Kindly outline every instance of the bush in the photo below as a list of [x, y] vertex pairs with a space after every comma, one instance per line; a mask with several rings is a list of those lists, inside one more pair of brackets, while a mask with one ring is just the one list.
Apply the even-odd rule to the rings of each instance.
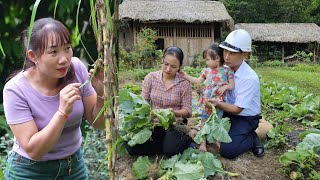
[[144, 77], [148, 74], [153, 71], [157, 71], [154, 69], [136, 69], [132, 72], [134, 72], [133, 74], [134, 78], [136, 81], [140, 81], [144, 80]]
[[270, 60], [266, 61], [261, 64], [262, 66], [273, 67], [280, 67], [286, 65], [280, 60]]
[[92, 126], [86, 128], [90, 128], [90, 131], [88, 131], [84, 141], [83, 149], [84, 153], [84, 159], [86, 163], [86, 165], [88, 169], [89, 179], [101, 180], [108, 179], [109, 179], [107, 161], [105, 161], [101, 167], [101, 168], [98, 172], [98, 169], [107, 155], [107, 151], [106, 147], [107, 147], [105, 139], [105, 130], [93, 130]]
[[320, 72], [320, 66], [318, 65], [312, 64], [314, 65], [304, 64], [303, 64], [299, 63], [301, 64], [296, 64], [292, 67], [288, 68], [291, 70], [296, 71], [313, 72]]
[[194, 56], [194, 61], [192, 62], [191, 67], [195, 67], [193, 68], [200, 67], [204, 67], [202, 68], [206, 67], [206, 62], [204, 58], [203, 59], [203, 54], [201, 53], [199, 53]]
[[156, 64], [156, 60], [161, 58], [162, 54], [162, 50], [156, 50], [157, 47], [155, 43], [156, 37], [156, 31], [153, 30], [149, 28], [142, 28], [137, 37], [137, 44], [134, 46], [132, 50], [120, 47], [120, 60], [121, 64], [122, 64], [128, 68], [133, 68], [138, 67], [147, 68], [154, 67]]

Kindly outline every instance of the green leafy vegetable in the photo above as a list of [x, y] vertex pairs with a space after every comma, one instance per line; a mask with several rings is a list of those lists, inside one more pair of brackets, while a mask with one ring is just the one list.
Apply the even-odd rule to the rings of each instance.
[[212, 113], [206, 122], [201, 130], [199, 131], [194, 139], [195, 142], [199, 144], [204, 141], [207, 140], [209, 141], [207, 142], [213, 143], [217, 141], [226, 143], [230, 143], [232, 141], [228, 133], [230, 129], [231, 125], [229, 121], [229, 118], [219, 118], [216, 113], [216, 111], [214, 107], [212, 107]]
[[137, 160], [137, 161], [133, 163], [132, 170], [133, 174], [136, 179], [144, 179], [148, 177], [148, 171], [151, 165], [151, 163], [148, 157], [149, 156], [140, 156]]
[[[169, 125], [175, 122], [175, 117], [173, 113], [170, 109], [163, 109], [151, 110], [151, 106], [144, 99], [141, 95], [137, 95], [131, 92], [127, 89], [121, 89], [119, 92], [119, 100], [120, 104], [119, 109], [119, 134], [123, 140], [127, 141], [129, 146], [134, 146], [137, 144], [142, 144], [149, 140], [152, 134], [152, 130], [153, 130], [155, 126], [162, 126], [166, 129], [168, 129]], [[155, 124], [151, 119], [151, 114], [155, 114], [161, 123]]]
[[169, 125], [173, 123], [174, 121], [175, 123], [175, 116], [173, 112], [169, 109], [156, 109], [152, 111], [157, 117], [159, 120], [161, 125], [166, 129], [168, 129]]

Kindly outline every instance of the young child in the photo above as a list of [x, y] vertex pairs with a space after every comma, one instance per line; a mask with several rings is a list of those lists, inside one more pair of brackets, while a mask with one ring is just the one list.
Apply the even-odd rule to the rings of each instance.
[[[201, 128], [202, 128], [204, 124], [209, 117], [212, 111], [205, 107], [205, 102], [206, 103], [208, 99], [217, 99], [221, 101], [225, 100], [225, 90], [231, 90], [235, 87], [233, 76], [234, 78], [234, 74], [229, 67], [223, 65], [224, 63], [223, 52], [221, 48], [219, 48], [218, 44], [214, 44], [209, 46], [210, 47], [203, 52], [203, 57], [206, 61], [207, 68], [202, 69], [200, 77], [196, 78], [189, 75], [185, 72], [181, 71], [181, 75], [186, 79], [192, 83], [197, 84], [203, 83], [204, 85], [202, 94], [199, 98], [197, 108], [198, 113], [202, 119]], [[202, 142], [200, 145], [199, 150], [203, 151], [207, 151], [206, 146], [206, 142]], [[217, 113], [218, 117], [222, 117], [223, 113], [222, 109], [217, 109]], [[218, 148], [220, 145], [220, 143], [217, 143]]]

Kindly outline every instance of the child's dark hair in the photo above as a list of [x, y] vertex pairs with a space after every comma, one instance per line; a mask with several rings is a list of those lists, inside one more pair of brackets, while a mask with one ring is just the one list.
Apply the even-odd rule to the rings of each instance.
[[[28, 50], [32, 50], [37, 56], [41, 56], [45, 51], [51, 38], [55, 38], [58, 46], [59, 45], [71, 44], [71, 35], [69, 31], [63, 23], [52, 18], [42, 18], [35, 21], [30, 38], [29, 47], [27, 47], [28, 35], [29, 31], [29, 27], [25, 29], [22, 33], [22, 43], [24, 49], [23, 53], [23, 57], [26, 61], [24, 68], [23, 66], [23, 71], [27, 70], [28, 68], [35, 67], [35, 63], [28, 58], [27, 53]], [[67, 73], [67, 75], [59, 80], [59, 85], [63, 84], [67, 84], [73, 81], [74, 77], [74, 70], [71, 63], [70, 68]], [[13, 73], [7, 80], [15, 76], [17, 73]]]
[[207, 55], [212, 59], [214, 60], [215, 59], [218, 57], [220, 58], [220, 65], [223, 65], [224, 63], [223, 53], [223, 49], [219, 47], [219, 44], [215, 43], [213, 44], [211, 44], [207, 49], [203, 51], [203, 57], [205, 60]]
[[163, 57], [163, 58], [167, 55], [172, 55], [176, 57], [179, 61], [180, 63], [180, 67], [183, 63], [183, 60], [184, 56], [183, 51], [178, 47], [174, 46], [170, 46], [168, 47], [164, 50]]

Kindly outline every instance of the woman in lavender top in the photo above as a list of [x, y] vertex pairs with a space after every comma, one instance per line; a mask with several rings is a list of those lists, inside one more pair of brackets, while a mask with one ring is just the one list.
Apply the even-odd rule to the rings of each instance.
[[87, 171], [82, 156], [82, 152], [81, 148], [82, 138], [80, 127], [83, 115], [95, 128], [104, 128], [104, 123], [102, 117], [94, 123], [93, 122], [103, 104], [103, 99], [99, 98], [103, 91], [103, 86], [101, 81], [97, 77], [93, 82], [88, 84], [82, 88], [78, 88], [89, 78], [87, 69], [79, 59], [73, 56], [70, 33], [66, 27], [60, 22], [51, 18], [43, 18], [35, 21], [28, 49], [27, 44], [28, 28], [24, 31], [22, 36], [25, 53], [27, 61], [22, 71], [13, 76], [6, 84], [3, 92], [4, 108], [6, 119], [14, 135], [14, 144], [8, 159], [8, 164], [12, 170], [6, 169], [5, 178], [8, 179], [88, 179]]

